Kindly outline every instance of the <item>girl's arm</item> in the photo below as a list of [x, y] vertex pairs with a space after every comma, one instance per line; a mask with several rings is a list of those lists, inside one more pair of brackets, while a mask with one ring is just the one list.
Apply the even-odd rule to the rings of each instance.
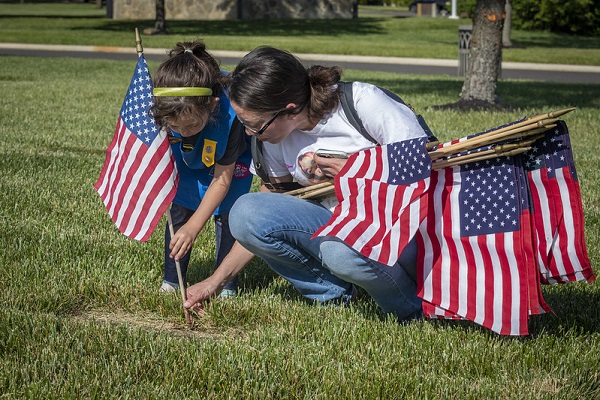
[[215, 169], [214, 176], [199, 206], [187, 223], [182, 226], [175, 234], [170, 241], [169, 247], [171, 251], [170, 256], [176, 260], [178, 260], [188, 252], [197, 236], [216, 209], [225, 197], [230, 187], [235, 166], [235, 163], [228, 165], [215, 164]]

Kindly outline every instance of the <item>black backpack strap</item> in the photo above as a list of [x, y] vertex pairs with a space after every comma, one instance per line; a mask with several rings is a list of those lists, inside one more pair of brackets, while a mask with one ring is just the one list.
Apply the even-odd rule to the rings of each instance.
[[416, 116], [419, 123], [428, 137], [428, 142], [434, 142], [438, 140], [429, 127], [422, 116], [423, 115], [417, 114]]
[[352, 126], [368, 140], [373, 143], [378, 144], [378, 142], [372, 138], [363, 126], [362, 122], [358, 116], [354, 104], [353, 99], [352, 82], [342, 82], [338, 82], [338, 87], [340, 87], [340, 101], [343, 109], [348, 119]]
[[252, 160], [257, 175], [265, 182], [269, 182], [269, 178], [264, 168], [263, 163], [264, 159], [262, 149], [262, 144], [255, 136], [251, 136], [251, 146]]
[[[354, 128], [358, 131], [368, 140], [376, 144], [378, 144], [366, 130], [360, 119], [354, 106], [352, 87], [352, 82], [339, 82], [338, 84], [341, 90], [340, 95], [340, 99], [342, 107], [347, 117]], [[415, 113], [415, 114], [420, 125], [427, 135], [428, 137], [428, 141], [437, 141], [437, 139], [421, 115]], [[407, 106], [414, 112], [411, 106], [406, 104], [398, 95], [387, 89], [378, 86], [379, 89], [383, 91], [386, 95], [397, 102]]]
[[303, 187], [299, 183], [293, 182], [271, 183], [267, 172], [266, 174], [263, 151], [263, 143], [253, 136], [251, 138], [251, 144], [252, 160], [256, 173], [261, 179], [267, 189], [278, 191], [288, 191], [297, 189]]

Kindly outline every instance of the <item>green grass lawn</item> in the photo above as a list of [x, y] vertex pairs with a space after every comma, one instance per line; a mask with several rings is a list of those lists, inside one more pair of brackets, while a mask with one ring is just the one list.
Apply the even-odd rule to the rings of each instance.
[[[160, 295], [157, 290], [162, 278], [162, 224], [146, 244], [133, 241], [117, 232], [92, 186], [98, 176], [134, 66], [133, 62], [52, 58], [0, 57], [0, 78], [3, 94], [0, 98], [0, 237], [2, 274], [0, 284], [0, 398], [116, 398], [303, 399], [355, 398], [361, 399], [444, 398], [597, 398], [600, 394], [599, 357], [597, 351], [600, 344], [600, 290], [595, 283], [544, 287], [544, 296], [556, 313], [532, 317], [528, 338], [503, 338], [471, 323], [422, 321], [402, 326], [380, 314], [372, 301], [365, 297], [349, 308], [316, 307], [306, 302], [287, 284], [257, 260], [241, 274], [242, 295], [235, 299], [213, 301], [206, 316], [189, 329], [184, 322], [178, 295]], [[441, 139], [455, 138], [527, 116], [576, 105], [577, 110], [564, 117], [569, 124], [581, 184], [589, 252], [594, 267], [600, 261], [599, 236], [600, 218], [599, 127], [600, 87], [508, 81], [499, 84], [499, 93], [518, 110], [504, 113], [475, 112], [466, 114], [435, 110], [428, 106], [453, 102], [461, 89], [460, 79], [346, 71], [345, 79], [365, 80], [391, 88], [421, 112]], [[187, 279], [192, 283], [208, 275], [214, 266], [214, 232], [209, 227], [199, 236]]]
[[[471, 23], [466, 19], [453, 20], [446, 18], [403, 18], [359, 12], [359, 19], [333, 20], [267, 20], [245, 21], [168, 21], [169, 36], [143, 36], [144, 46], [148, 48], [171, 48], [176, 41], [203, 38], [209, 49], [249, 51], [259, 45], [267, 44], [288, 49], [293, 52], [454, 59], [458, 58], [458, 25]], [[0, 4], [1, 11], [0, 42], [21, 43], [70, 44], [135, 47], [134, 28], [141, 30], [153, 26], [153, 21], [112, 20], [105, 18], [106, 9], [99, 9], [93, 4], [34, 3], [30, 4]], [[600, 65], [600, 38], [552, 34], [547, 32], [530, 32], [514, 30], [512, 36], [514, 47], [503, 51], [503, 61], [592, 65]]]
[[[317, 307], [306, 302], [289, 284], [273, 274], [261, 261], [255, 261], [240, 274], [241, 296], [212, 302], [205, 316], [189, 328], [184, 321], [179, 295], [162, 295], [157, 292], [161, 282], [164, 220], [146, 244], [135, 242], [117, 232], [92, 184], [98, 178], [135, 62], [119, 61], [1, 56], [0, 69], [0, 266], [0, 398], [15, 399], [111, 398], [290, 399], [463, 399], [600, 399], [600, 288], [596, 282], [543, 287], [544, 297], [555, 313], [530, 318], [530, 337], [501, 337], [470, 322], [422, 321], [401, 325], [381, 314], [366, 295], [348, 308]], [[405, 75], [346, 70], [343, 79], [371, 82], [392, 89], [421, 113], [441, 140], [454, 139], [521, 118], [573, 106], [578, 110], [566, 115], [582, 191], [588, 251], [597, 275], [600, 258], [600, 86], [500, 80], [497, 93], [516, 111], [459, 113], [430, 107], [457, 101], [462, 85], [461, 78]], [[244, 50], [266, 43], [312, 53], [323, 51], [334, 41], [349, 54], [370, 54], [377, 37], [408, 36], [423, 43], [426, 57], [442, 56], [433, 40], [436, 23], [449, 45], [456, 28], [451, 20], [426, 21], [428, 32], [386, 32], [381, 26], [405, 22], [371, 18], [355, 36], [343, 22], [308, 22], [306, 36], [297, 39], [301, 24], [268, 22], [264, 36], [254, 37], [261, 23], [243, 25], [249, 30], [240, 35], [233, 22], [206, 22], [200, 30], [197, 22], [172, 23], [173, 36], [144, 38], [145, 46], [167, 48], [182, 38], [205, 37], [211, 48]], [[141, 22], [105, 20], [90, 4], [0, 4], [0, 41], [9, 42], [132, 45], [133, 28]], [[522, 32], [514, 34], [533, 55], [535, 49], [599, 53], [598, 38], [568, 38]], [[198, 238], [188, 274], [190, 284], [208, 276], [214, 267], [214, 231], [208, 226]], [[70, 18], [58, 18], [67, 9], [86, 9], [87, 18], [78, 11]], [[329, 35], [337, 25], [341, 35]], [[152, 74], [159, 64], [150, 62]]]

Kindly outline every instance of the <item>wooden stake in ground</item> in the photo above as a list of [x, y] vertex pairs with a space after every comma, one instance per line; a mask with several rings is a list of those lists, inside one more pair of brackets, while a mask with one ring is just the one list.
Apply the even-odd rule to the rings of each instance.
[[[183, 278], [181, 271], [180, 262], [177, 260], [175, 260], [176, 269], [180, 291], [182, 299], [182, 305], [187, 300], [185, 286]], [[171, 238], [175, 235], [170, 209], [167, 212], [167, 218], [169, 230]], [[190, 325], [193, 321], [191, 314], [189, 310], [183, 307], [184, 314], [187, 321]]]

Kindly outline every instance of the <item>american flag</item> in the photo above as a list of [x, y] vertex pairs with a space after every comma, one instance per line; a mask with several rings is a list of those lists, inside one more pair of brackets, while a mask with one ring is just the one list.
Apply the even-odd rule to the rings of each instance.
[[589, 260], [584, 237], [584, 219], [579, 186], [567, 127], [565, 121], [558, 121], [557, 127], [547, 132], [544, 137], [534, 142], [532, 149], [524, 155], [532, 202], [532, 215], [535, 237], [536, 253], [543, 283], [564, 283], [572, 281], [584, 281], [591, 282], [595, 279]]
[[414, 236], [425, 213], [426, 202], [423, 197], [429, 186], [429, 176], [431, 172], [431, 161], [425, 146], [427, 138], [423, 137], [375, 147], [353, 154], [335, 179], [336, 194], [339, 202], [328, 223], [319, 229], [314, 236], [335, 236], [365, 256], [389, 266], [394, 265], [405, 247]]
[[529, 293], [532, 279], [527, 275], [532, 273], [537, 277], [536, 268], [522, 268], [533, 251], [526, 248], [531, 245], [531, 240], [523, 234], [522, 227], [530, 223], [528, 212], [523, 206], [522, 197], [528, 195], [520, 181], [519, 166], [514, 157], [503, 157], [447, 168], [432, 172], [427, 215], [417, 235], [419, 251], [418, 264], [421, 268], [418, 275], [419, 295], [423, 300], [424, 314], [428, 317], [442, 317], [466, 319], [472, 321], [503, 335], [527, 335], [530, 296], [537, 298], [537, 293]]
[[535, 253], [535, 232], [532, 223], [532, 204], [527, 173], [524, 167], [523, 156], [519, 155], [514, 157], [515, 161], [519, 166], [516, 170], [518, 183], [522, 194], [521, 199], [522, 218], [521, 233], [523, 240], [523, 248], [524, 252], [521, 266], [524, 270], [527, 278], [527, 283], [528, 287], [527, 292], [529, 296], [529, 315], [534, 315], [552, 311], [545, 301], [542, 294], [539, 270], [540, 268]]
[[152, 82], [144, 56], [140, 55], [139, 59], [120, 112], [114, 136], [106, 152], [106, 159], [99, 178], [93, 187], [99, 194], [110, 216], [120, 231], [128, 237], [145, 242], [152, 233], [174, 196], [176, 191], [178, 178], [176, 169], [166, 133], [159, 130], [149, 115], [149, 110], [153, 103]]

